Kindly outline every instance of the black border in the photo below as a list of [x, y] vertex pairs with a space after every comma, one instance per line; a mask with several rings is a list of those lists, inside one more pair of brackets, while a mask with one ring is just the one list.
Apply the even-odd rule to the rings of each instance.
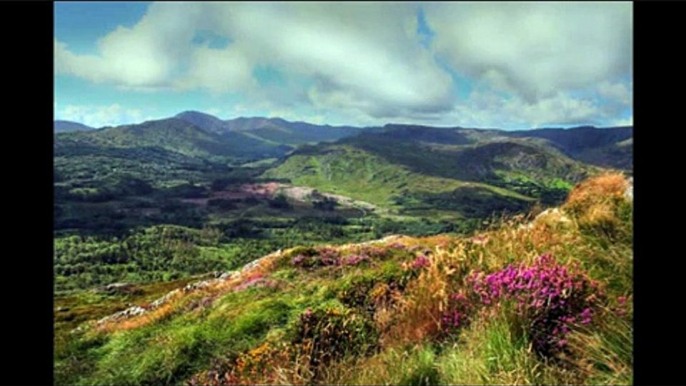
[[681, 124], [683, 84], [684, 60], [680, 55], [682, 51], [683, 21], [676, 3], [656, 5], [638, 1], [634, 6], [634, 160], [635, 181], [634, 240], [634, 286], [635, 290], [634, 339], [634, 383], [642, 385], [674, 385], [686, 383], [686, 378], [683, 374], [684, 321], [680, 317], [684, 302], [682, 297], [684, 281], [683, 259], [680, 252], [685, 247], [681, 243], [685, 237], [681, 224], [683, 194], [680, 188], [684, 154]]
[[3, 99], [10, 107], [3, 109], [3, 116], [11, 119], [3, 122], [3, 166], [2, 185], [5, 196], [4, 204], [3, 261], [1, 319], [3, 324], [3, 338], [0, 383], [14, 385], [53, 385], [53, 214], [53, 136], [52, 132], [54, 75], [53, 67], [54, 33], [53, 2], [30, 3], [2, 3], [2, 35]]
[[[53, 55], [54, 39], [53, 3], [43, 2], [33, 4], [5, 3], [3, 9], [3, 73], [10, 86], [2, 88], [10, 107], [4, 110], [3, 118], [12, 118], [3, 125], [4, 161], [3, 186], [9, 195], [5, 202], [5, 229], [10, 229], [11, 237], [4, 233], [2, 312], [3, 332], [11, 341], [2, 345], [4, 350], [0, 383], [15, 385], [53, 385], [53, 237], [52, 233], [53, 179], [53, 136], [52, 131], [54, 87]], [[681, 105], [683, 89], [677, 84], [686, 68], [683, 58], [683, 15], [673, 3], [658, 5], [636, 2], [634, 6], [634, 129], [635, 221], [635, 293], [634, 384], [656, 385], [683, 384], [686, 380], [683, 375], [684, 322], [680, 317], [684, 302], [681, 296], [683, 286], [682, 252], [683, 191], [680, 187], [685, 143], [680, 137], [686, 129], [681, 121], [684, 109]]]

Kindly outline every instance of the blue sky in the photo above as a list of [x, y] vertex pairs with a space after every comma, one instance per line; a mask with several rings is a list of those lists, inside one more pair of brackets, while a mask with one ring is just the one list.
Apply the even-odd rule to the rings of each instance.
[[55, 118], [77, 121], [97, 127], [138, 122], [171, 116], [186, 110], [200, 110], [227, 119], [243, 116], [266, 116], [328, 124], [374, 125], [390, 122], [513, 129], [591, 124], [598, 126], [633, 124], [632, 97], [632, 3], [293, 3], [116, 3], [56, 2], [55, 7]]

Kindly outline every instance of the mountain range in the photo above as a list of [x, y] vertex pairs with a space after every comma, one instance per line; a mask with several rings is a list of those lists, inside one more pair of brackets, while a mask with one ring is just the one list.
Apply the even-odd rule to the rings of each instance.
[[[239, 118], [223, 120], [211, 115], [195, 111], [185, 111], [173, 117], [136, 124], [96, 129], [75, 122], [55, 121], [55, 133], [63, 134], [56, 138], [56, 144], [69, 141], [108, 147], [138, 147], [149, 146], [158, 147], [188, 155], [201, 156], [219, 156], [256, 159], [283, 156], [301, 145], [331, 142], [348, 139], [358, 146], [369, 147], [371, 143], [422, 143], [435, 150], [439, 147], [461, 146], [499, 142], [503, 142], [541, 149], [581, 162], [604, 167], [631, 169], [633, 127], [620, 127], [598, 128], [586, 126], [566, 129], [540, 129], [513, 131], [489, 129], [473, 129], [457, 127], [445, 128], [415, 125], [388, 124], [382, 127], [363, 127], [319, 125], [303, 122], [292, 122], [279, 118]], [[496, 150], [508, 145], [491, 145], [483, 149]]]
[[[329, 126], [287, 121], [279, 118], [241, 118], [225, 120], [203, 113], [187, 111], [173, 117], [136, 124], [55, 134], [56, 175], [69, 181], [60, 184], [80, 193], [86, 188], [100, 192], [113, 192], [98, 181], [106, 181], [105, 186], [122, 186], [121, 176], [135, 176], [157, 187], [177, 184], [181, 181], [202, 181], [206, 185], [224, 177], [229, 169], [251, 176], [251, 181], [276, 181], [365, 202], [396, 214], [420, 218], [484, 218], [495, 212], [522, 212], [537, 201], [550, 206], [563, 199], [574, 184], [607, 168], [632, 171], [632, 127], [545, 129], [518, 131], [394, 124], [376, 127]], [[260, 164], [258, 169], [242, 166]]]

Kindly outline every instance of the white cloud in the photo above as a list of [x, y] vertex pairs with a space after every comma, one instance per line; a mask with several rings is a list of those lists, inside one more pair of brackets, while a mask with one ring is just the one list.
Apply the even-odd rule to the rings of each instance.
[[125, 108], [116, 103], [111, 105], [67, 105], [61, 110], [55, 110], [55, 119], [79, 122], [92, 127], [98, 128], [106, 126], [114, 126], [126, 124], [138, 123], [149, 120], [160, 118], [150, 114], [146, 114], [140, 109], [133, 109]]
[[619, 104], [625, 106], [631, 105], [632, 101], [632, 90], [626, 85], [622, 83], [615, 83], [613, 84], [607, 81], [603, 81], [598, 87], [598, 93], [604, 97], [611, 101]]
[[216, 49], [205, 46], [194, 50], [190, 57], [189, 70], [186, 76], [175, 84], [178, 88], [187, 89], [202, 87], [215, 94], [219, 94], [239, 90], [247, 90], [257, 86], [257, 82], [252, 77], [252, 66], [242, 54], [232, 46], [224, 49]]
[[190, 44], [201, 16], [199, 8], [187, 3], [177, 3], [172, 6], [165, 3], [155, 3], [150, 6], [146, 15], [132, 28], [119, 27], [98, 41], [98, 55], [77, 55], [69, 51], [67, 45], [55, 39], [55, 70], [57, 74], [69, 74], [100, 83], [109, 83], [124, 87], [149, 89], [169, 87], [171, 77], [176, 75], [183, 63], [178, 59], [190, 55]]
[[633, 121], [633, 116], [630, 116], [630, 117], [622, 119], [615, 120], [612, 124], [614, 126], [633, 126], [634, 122]]
[[433, 46], [436, 53], [445, 57], [458, 72], [478, 78], [492, 87], [518, 95], [530, 102], [550, 97], [559, 92], [590, 87], [598, 82], [616, 79], [631, 72], [632, 52], [632, 3], [518, 3], [447, 3], [426, 5], [426, 20], [436, 34]]
[[[311, 99], [314, 104], [330, 104], [332, 108], [359, 109], [376, 116], [392, 116], [406, 113], [447, 110], [452, 106], [451, 77], [437, 65], [431, 54], [421, 46], [415, 33], [416, 15], [414, 7], [408, 4], [211, 3], [198, 4], [174, 3], [154, 3], [139, 23], [131, 28], [120, 27], [99, 41], [99, 55], [75, 55], [61, 42], [55, 39], [55, 69], [57, 74], [69, 74], [97, 82], [105, 82], [128, 88], [146, 89], [165, 88], [187, 89], [202, 88], [215, 93], [238, 91], [257, 97], [269, 98], [268, 94], [260, 93], [251, 71], [258, 65], [274, 65], [288, 74], [303, 75], [314, 81], [307, 92], [295, 92], [294, 97]], [[193, 35], [201, 28], [233, 41], [227, 48], [217, 49], [192, 44]]]
[[534, 102], [530, 102], [520, 96], [512, 96], [504, 97], [501, 93], [497, 93], [490, 90], [477, 90], [472, 92], [465, 102], [458, 105], [450, 114], [443, 114], [436, 117], [436, 124], [443, 126], [454, 126], [486, 128], [526, 129], [547, 126], [592, 124], [599, 126], [613, 116], [614, 112], [611, 107], [596, 105], [591, 98], [576, 98], [567, 93], [561, 92]]

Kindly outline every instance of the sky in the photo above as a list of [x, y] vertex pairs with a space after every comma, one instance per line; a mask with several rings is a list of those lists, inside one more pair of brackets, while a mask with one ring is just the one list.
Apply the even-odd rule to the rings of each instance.
[[187, 110], [203, 111], [223, 119], [260, 116], [323, 124], [367, 126], [400, 123], [486, 128], [519, 129], [549, 127], [633, 125], [633, 10], [631, 2], [585, 3], [401, 2], [282, 3], [256, 2], [206, 3], [160, 2], [56, 2], [54, 48], [55, 119], [72, 120], [96, 127], [135, 123], [172, 116]]

